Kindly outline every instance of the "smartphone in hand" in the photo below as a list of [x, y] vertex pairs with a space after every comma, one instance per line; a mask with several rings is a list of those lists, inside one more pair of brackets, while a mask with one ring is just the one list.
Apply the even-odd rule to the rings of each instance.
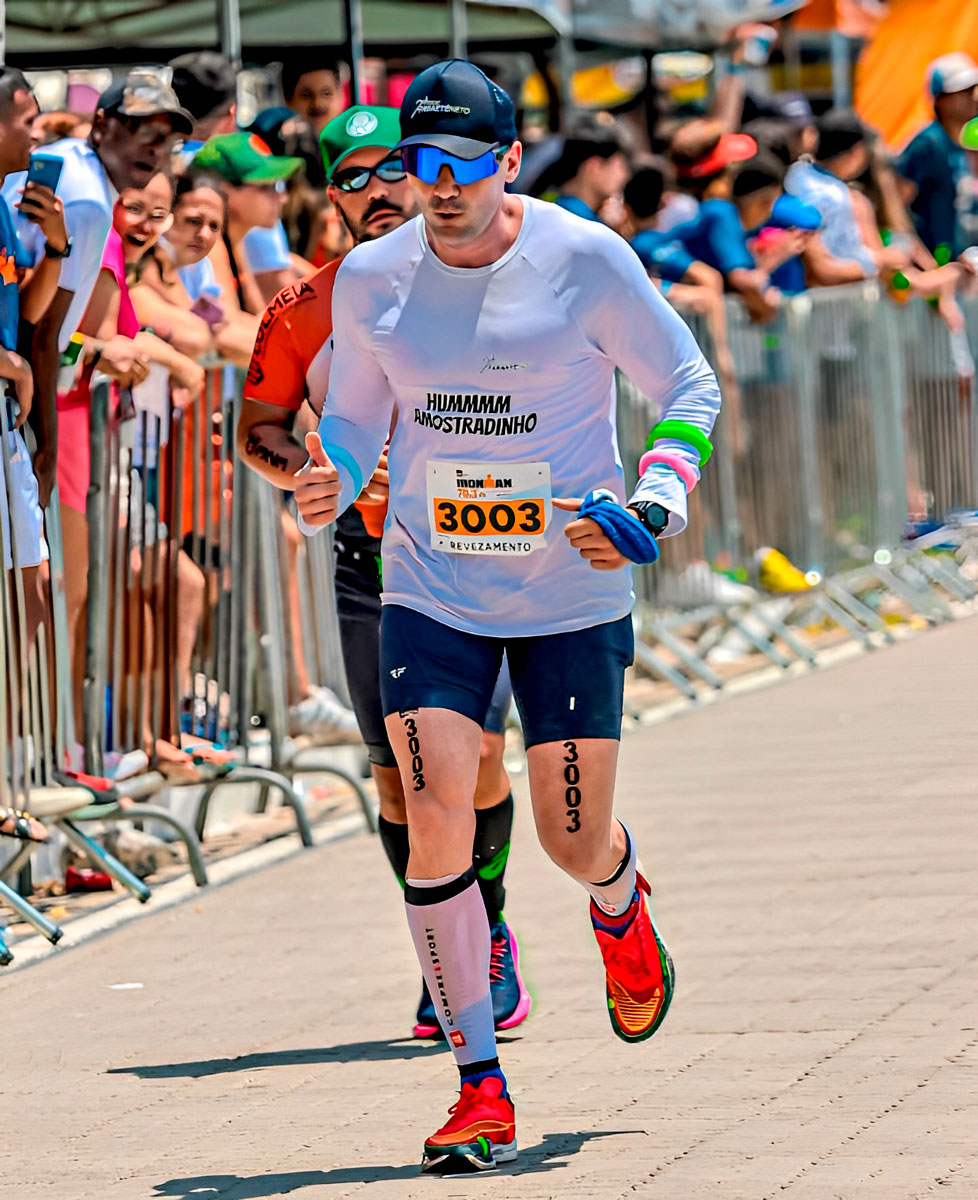
[[30, 155], [27, 183], [34, 183], [47, 187], [56, 193], [64, 165], [63, 160], [57, 156], [40, 153]]

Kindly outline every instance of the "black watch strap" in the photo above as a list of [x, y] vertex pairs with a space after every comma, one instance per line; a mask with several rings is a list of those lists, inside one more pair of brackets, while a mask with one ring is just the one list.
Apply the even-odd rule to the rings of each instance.
[[668, 525], [670, 514], [662, 505], [655, 502], [645, 501], [636, 501], [627, 506], [637, 513], [639, 519], [645, 527], [654, 537], [658, 537]]
[[44, 253], [47, 258], [56, 259], [64, 259], [69, 257], [72, 249], [73, 242], [71, 237], [67, 237], [65, 245], [63, 249], [59, 251], [46, 242], [44, 246]]

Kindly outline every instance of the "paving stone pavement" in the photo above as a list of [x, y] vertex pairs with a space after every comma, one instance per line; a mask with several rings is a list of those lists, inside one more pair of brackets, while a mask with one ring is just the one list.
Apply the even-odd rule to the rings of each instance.
[[288, 1195], [303, 1200], [469, 1200], [692, 1200], [877, 1200], [978, 1196], [978, 888], [975, 792], [978, 620], [968, 620], [835, 668], [645, 730], [623, 742], [619, 800], [656, 884], [656, 910], [677, 962], [678, 988], [673, 1010], [655, 1039], [635, 1047], [615, 1041], [603, 1008], [602, 976], [581, 893], [546, 862], [533, 839], [523, 786], [511, 868], [509, 918], [520, 933], [526, 972], [537, 998], [533, 1015], [501, 1047], [519, 1109], [520, 1161], [496, 1175], [438, 1180], [416, 1175], [421, 1140], [440, 1123], [456, 1084], [448, 1053], [405, 1039], [419, 985], [399, 898], [378, 844], [365, 835], [322, 847], [0, 980], [5, 1035], [2, 1200], [251, 1200]]

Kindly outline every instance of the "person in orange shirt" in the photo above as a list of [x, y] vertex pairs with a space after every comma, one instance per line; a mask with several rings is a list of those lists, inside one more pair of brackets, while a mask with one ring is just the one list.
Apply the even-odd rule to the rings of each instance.
[[[308, 454], [297, 439], [318, 426], [318, 415], [308, 402], [309, 395], [325, 397], [332, 351], [331, 297], [340, 260], [328, 264], [313, 276], [286, 286], [268, 305], [260, 325], [244, 391], [237, 436], [237, 451], [246, 463], [277, 486], [289, 491]], [[336, 594], [342, 647], [349, 689], [380, 800], [380, 836], [394, 872], [403, 887], [408, 857], [407, 821], [402, 783], [384, 725], [379, 683], [379, 633], [381, 601], [381, 539], [386, 515], [387, 485], [386, 459], [382, 460], [358, 501], [336, 524]], [[416, 204], [399, 156], [391, 153], [400, 138], [398, 109], [355, 105], [326, 125], [320, 139], [331, 199], [357, 243], [377, 239], [416, 215]], [[476, 832], [473, 857], [492, 932], [491, 988], [496, 1028], [518, 1026], [528, 1014], [532, 1003], [519, 974], [517, 941], [502, 915], [505, 870], [514, 812], [510, 784], [502, 763], [504, 725], [511, 698], [505, 664], [487, 715], [475, 798]], [[431, 998], [424, 988], [413, 1031], [416, 1037], [441, 1037]]]

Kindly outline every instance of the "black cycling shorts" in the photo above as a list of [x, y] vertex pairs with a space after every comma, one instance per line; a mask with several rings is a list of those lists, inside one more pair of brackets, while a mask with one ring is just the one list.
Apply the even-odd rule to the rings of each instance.
[[[335, 590], [340, 637], [348, 688], [357, 722], [371, 763], [383, 767], [396, 767], [397, 763], [386, 733], [382, 701], [379, 658], [381, 625], [380, 579], [374, 581], [368, 572], [359, 572], [338, 561]], [[495, 678], [490, 705], [485, 714], [484, 729], [503, 734], [512, 694], [505, 662]]]
[[382, 611], [380, 649], [381, 684], [385, 714], [433, 707], [450, 709], [483, 726], [504, 652], [508, 661], [513, 690], [522, 723], [526, 747], [553, 741], [593, 738], [621, 738], [624, 674], [634, 656], [634, 637], [630, 616], [580, 630], [528, 637], [498, 638], [465, 633], [401, 605], [386, 605]]

